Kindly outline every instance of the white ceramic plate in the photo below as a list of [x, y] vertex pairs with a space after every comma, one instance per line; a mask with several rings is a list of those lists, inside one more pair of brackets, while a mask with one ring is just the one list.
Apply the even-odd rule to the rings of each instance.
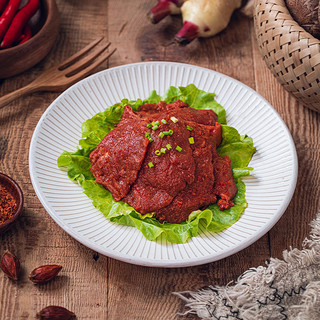
[[[251, 244], [265, 234], [278, 220], [287, 208], [295, 188], [297, 176], [297, 159], [295, 147], [288, 129], [278, 114], [268, 102], [253, 90], [238, 81], [219, 73], [207, 69], [185, 64], [164, 62], [148, 62], [121, 66], [97, 73], [79, 82], [60, 95], [49, 107], [40, 120], [33, 134], [29, 155], [30, 175], [36, 194], [51, 217], [70, 235], [86, 246], [104, 255], [130, 263], [148, 266], [169, 267], [176, 267], [198, 265], [218, 260], [235, 253]], [[137, 229], [108, 222], [92, 204], [90, 199], [83, 193], [81, 187], [68, 179], [66, 173], [57, 167], [56, 160], [63, 150], [75, 151], [81, 136], [81, 124], [90, 117], [124, 98], [135, 99], [148, 97], [153, 88], [161, 95], [171, 86], [185, 86], [191, 83], [208, 92], [215, 92], [217, 101], [226, 109], [228, 124], [238, 129], [241, 134], [246, 134], [252, 137], [257, 151], [249, 165], [255, 168], [251, 176], [245, 179], [248, 207], [237, 223], [226, 230], [217, 234], [205, 231], [185, 244], [172, 244], [161, 238], [157, 242], [148, 241]]]

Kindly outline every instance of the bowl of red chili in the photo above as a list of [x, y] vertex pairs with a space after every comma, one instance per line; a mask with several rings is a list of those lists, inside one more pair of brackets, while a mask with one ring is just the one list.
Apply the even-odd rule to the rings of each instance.
[[23, 194], [19, 186], [13, 179], [6, 175], [0, 172], [0, 234], [9, 229], [16, 221], [22, 212], [24, 199]]
[[[9, 0], [0, 15], [0, 79], [7, 78], [21, 73], [29, 69], [46, 57], [56, 40], [59, 30], [59, 12], [55, 0]], [[15, 8], [15, 15], [12, 14], [10, 10], [15, 3], [19, 3], [19, 9]], [[5, 25], [6, 31], [1, 33], [1, 28]], [[5, 20], [10, 18], [10, 24]]]

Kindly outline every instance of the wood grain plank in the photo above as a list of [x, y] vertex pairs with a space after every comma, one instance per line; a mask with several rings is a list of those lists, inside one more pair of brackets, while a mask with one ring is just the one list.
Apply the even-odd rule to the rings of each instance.
[[[80, 244], [63, 231], [47, 214], [37, 198], [32, 187], [28, 171], [28, 149], [35, 126], [48, 105], [57, 97], [58, 93], [37, 93], [14, 102], [0, 111], [0, 171], [12, 176], [20, 185], [25, 197], [24, 213], [15, 227], [4, 234], [0, 235], [0, 252], [8, 248], [20, 258], [22, 267], [21, 279], [18, 283], [13, 282], [1, 274], [0, 279], [1, 286], [0, 293], [0, 320], [25, 319], [35, 319], [36, 312], [48, 305], [61, 305], [73, 311], [78, 315], [78, 319], [107, 319], [107, 258], [102, 256], [97, 261], [93, 259], [94, 252]], [[48, 67], [56, 64], [69, 56], [96, 38], [107, 34], [107, 26], [105, 19], [107, 8], [107, 2], [89, 0], [81, 1], [62, 1], [57, 1], [61, 16], [61, 25], [59, 37], [54, 47], [47, 57], [34, 68], [20, 75], [2, 81], [0, 88], [1, 95], [14, 90], [28, 83]], [[52, 282], [42, 286], [36, 286], [28, 280], [28, 273], [37, 266], [51, 263], [61, 264], [63, 269], [58, 277]], [[106, 63], [100, 68], [106, 68]]]

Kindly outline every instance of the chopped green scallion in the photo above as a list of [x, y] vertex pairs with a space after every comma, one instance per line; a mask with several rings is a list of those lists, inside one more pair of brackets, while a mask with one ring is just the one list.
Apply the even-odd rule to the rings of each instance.
[[159, 126], [160, 124], [160, 122], [159, 121], [155, 121], [154, 124], [155, 125]]
[[154, 125], [152, 128], [153, 131], [154, 129], [154, 131], [158, 129], [160, 127], [158, 125]]
[[171, 130], [168, 131], [170, 136], [171, 135], [173, 134], [173, 130], [169, 129]]
[[177, 145], [176, 148], [177, 151], [180, 152], [182, 151], [182, 148], [181, 147]]
[[155, 153], [157, 156], [161, 155], [161, 151], [160, 150], [156, 150]]
[[187, 125], [187, 128], [186, 126], [187, 130], [192, 131], [193, 129], [193, 128]]
[[147, 123], [147, 128], [151, 128], [152, 126], [153, 125], [149, 123], [148, 125]]
[[146, 138], [150, 137], [151, 133], [150, 132], [146, 132], [145, 135]]
[[192, 144], [194, 144], [194, 138], [192, 137], [189, 138], [189, 143]]
[[161, 138], [163, 138], [165, 136], [164, 132], [160, 132], [158, 136]]
[[154, 141], [151, 137], [148, 137], [148, 139], [150, 143]]
[[174, 116], [170, 117], [171, 121], [175, 123], [179, 122], [177, 121], [179, 120], [175, 117]]
[[149, 168], [155, 167], [153, 166], [155, 165], [151, 162], [148, 163]]
[[167, 144], [166, 147], [169, 151], [170, 150], [172, 149], [172, 146], [169, 144]]
[[160, 149], [161, 153], [165, 154], [166, 152], [166, 148], [162, 148]]
[[167, 121], [164, 119], [163, 119], [160, 121], [164, 124], [167, 124]]

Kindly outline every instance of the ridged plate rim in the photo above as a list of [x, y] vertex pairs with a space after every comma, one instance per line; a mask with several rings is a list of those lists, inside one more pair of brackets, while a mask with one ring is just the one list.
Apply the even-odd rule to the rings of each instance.
[[[208, 263], [222, 259], [235, 253], [247, 247], [256, 241], [269, 231], [276, 223], [284, 213], [293, 195], [297, 181], [298, 161], [295, 146], [289, 130], [281, 117], [269, 102], [255, 91], [239, 81], [221, 73], [206, 68], [195, 66], [190, 64], [173, 62], [153, 61], [149, 62], [144, 62], [128, 64], [104, 70], [90, 76], [78, 82], [65, 91], [52, 102], [40, 119], [35, 129], [31, 140], [29, 152], [29, 171], [33, 187], [40, 201], [45, 209], [56, 223], [71, 236], [84, 245], [106, 256], [129, 263], [146, 266], [157, 267], [186, 267]], [[189, 74], [194, 73], [194, 80], [197, 75], [206, 74], [207, 78], [212, 77], [212, 85], [216, 78], [217, 80], [216, 88], [221, 82], [227, 84], [240, 92], [245, 92], [248, 96], [252, 96], [265, 107], [267, 111], [279, 125], [279, 129], [285, 138], [285, 144], [288, 149], [288, 155], [291, 164], [288, 178], [290, 181], [284, 187], [285, 196], [279, 207], [266, 223], [250, 236], [240, 241], [234, 238], [235, 244], [225, 250], [223, 249], [217, 252], [199, 257], [185, 257], [178, 259], [156, 259], [144, 258], [140, 256], [128, 255], [110, 248], [102, 246], [76, 231], [73, 227], [69, 227], [66, 222], [57, 214], [44, 193], [43, 186], [39, 181], [40, 178], [45, 179], [38, 174], [39, 166], [36, 159], [39, 142], [39, 137], [43, 134], [42, 130], [48, 121], [48, 117], [54, 113], [63, 100], [81, 87], [89, 86], [92, 91], [90, 84], [100, 77], [106, 77], [111, 76], [117, 73], [122, 74], [132, 72], [138, 68], [156, 68], [160, 73], [165, 72], [166, 68], [172, 68], [175, 70], [188, 70]], [[165, 244], [161, 243], [160, 246], [170, 246], [174, 250], [179, 246], [178, 250], [185, 250], [189, 248], [196, 248], [197, 243], [205, 240], [195, 237], [192, 241], [184, 245]], [[159, 87], [167, 85], [166, 89], [171, 85], [186, 85], [181, 83], [160, 83], [166, 80], [167, 75], [165, 74], [163, 79], [159, 80]], [[232, 228], [236, 228], [238, 221], [231, 227], [218, 235], [223, 237], [225, 232]], [[214, 244], [215, 236], [210, 233], [208, 239]], [[201, 89], [200, 80], [192, 82]], [[217, 101], [220, 102], [225, 97], [218, 94]], [[121, 88], [129, 94], [121, 98], [130, 97], [130, 95], [127, 88]], [[128, 232], [123, 230], [123, 226], [119, 226], [120, 232]], [[136, 238], [144, 237], [139, 231], [140, 235], [136, 235]], [[80, 129], [81, 123], [74, 125]], [[147, 243], [149, 250], [152, 245]], [[69, 180], [65, 174], [66, 183]], [[162, 74], [156, 74], [159, 78]], [[130, 88], [135, 92], [136, 88]], [[251, 206], [249, 200], [247, 205]], [[271, 137], [275, 143], [274, 137]], [[266, 173], [266, 179], [269, 173]], [[147, 97], [139, 97], [143, 99]], [[239, 132], [243, 134], [246, 132]]]

